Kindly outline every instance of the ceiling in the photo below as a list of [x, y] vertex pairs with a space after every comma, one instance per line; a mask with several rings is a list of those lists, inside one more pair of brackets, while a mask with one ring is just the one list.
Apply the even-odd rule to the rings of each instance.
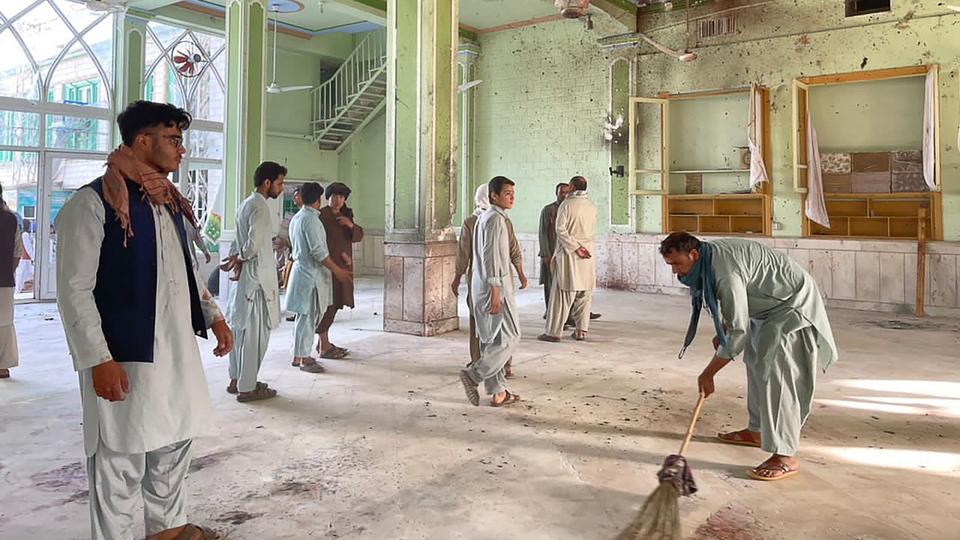
[[[376, 0], [323, 0], [324, 7], [322, 14], [317, 0], [292, 0], [303, 7], [298, 12], [277, 14], [281, 24], [316, 35], [331, 32], [358, 32], [371, 30], [375, 24], [382, 26], [385, 22], [385, 13], [370, 6], [382, 3]], [[460, 0], [460, 23], [473, 29], [484, 30], [502, 25], [558, 14], [553, 0]], [[128, 0], [129, 6], [145, 10], [151, 10], [170, 5], [187, 5], [197, 8], [222, 12], [227, 0]], [[289, 4], [291, 0], [281, 0]]]

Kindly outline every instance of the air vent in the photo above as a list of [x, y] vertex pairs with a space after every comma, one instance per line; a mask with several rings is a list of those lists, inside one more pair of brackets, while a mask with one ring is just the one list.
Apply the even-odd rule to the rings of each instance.
[[698, 37], [701, 39], [733, 34], [736, 34], [736, 17], [732, 14], [719, 17], [698, 21]]

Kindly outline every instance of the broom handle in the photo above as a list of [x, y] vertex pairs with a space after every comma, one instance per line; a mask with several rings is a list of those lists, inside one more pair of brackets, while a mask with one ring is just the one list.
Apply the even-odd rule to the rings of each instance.
[[688, 445], [692, 438], [694, 431], [705, 397], [703, 393], [701, 393], [696, 405], [686, 434], [679, 452], [680, 456], [684, 454]]

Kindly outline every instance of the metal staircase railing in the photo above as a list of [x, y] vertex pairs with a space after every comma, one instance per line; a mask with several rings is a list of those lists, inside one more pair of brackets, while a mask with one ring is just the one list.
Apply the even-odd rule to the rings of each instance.
[[386, 31], [369, 32], [361, 41], [330, 79], [311, 90], [312, 114], [312, 140], [322, 149], [337, 149], [384, 100], [386, 93]]

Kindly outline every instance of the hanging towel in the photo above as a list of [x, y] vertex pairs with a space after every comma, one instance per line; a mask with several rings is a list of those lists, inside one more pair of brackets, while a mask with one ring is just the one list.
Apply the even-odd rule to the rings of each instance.
[[936, 189], [935, 169], [936, 147], [935, 146], [934, 127], [936, 120], [935, 116], [936, 82], [935, 72], [931, 69], [927, 74], [925, 82], [924, 116], [923, 133], [923, 150], [922, 154], [924, 179], [929, 189], [932, 191]]
[[808, 109], [806, 118], [807, 124], [807, 185], [808, 191], [806, 200], [805, 211], [807, 218], [826, 228], [830, 228], [830, 223], [824, 200], [821, 170], [821, 162], [816, 131], [813, 125], [812, 116]]
[[750, 183], [751, 191], [761, 183], [769, 180], [765, 167], [762, 154], [758, 142], [762, 139], [763, 133], [762, 127], [763, 101], [760, 89], [757, 85], [753, 85], [750, 94], [750, 102], [749, 123], [747, 127], [748, 133], [748, 144], [750, 152]]

